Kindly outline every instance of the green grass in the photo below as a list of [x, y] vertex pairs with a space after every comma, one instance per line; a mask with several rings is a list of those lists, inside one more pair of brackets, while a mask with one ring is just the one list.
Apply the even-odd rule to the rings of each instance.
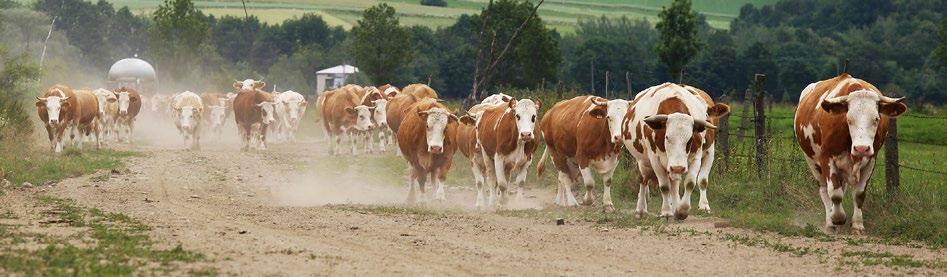
[[[448, 7], [421, 6], [417, 0], [321, 0], [317, 1], [303, 0], [266, 0], [246, 2], [248, 13], [260, 17], [262, 21], [273, 24], [307, 13], [314, 12], [323, 15], [330, 25], [351, 28], [361, 16], [361, 11], [378, 3], [385, 2], [396, 8], [403, 24], [433, 27], [441, 27], [453, 24], [461, 15], [479, 13], [487, 4], [488, 0], [447, 0]], [[547, 0], [539, 11], [540, 16], [552, 27], [563, 33], [573, 33], [578, 20], [605, 16], [615, 18], [626, 16], [633, 19], [646, 19], [654, 23], [662, 7], [669, 4], [671, 0], [639, 0], [635, 1], [617, 0]], [[693, 2], [694, 9], [704, 14], [712, 27], [723, 29], [729, 28], [729, 24], [739, 13], [740, 7], [747, 3], [758, 5], [775, 3], [776, 0], [708, 0]], [[196, 6], [208, 14], [219, 16], [227, 15], [244, 16], [243, 2], [235, 0], [195, 1]], [[117, 7], [127, 6], [136, 14], [149, 14], [162, 2], [158, 0], [109, 0]]]
[[32, 144], [15, 139], [8, 139], [0, 147], [0, 171], [5, 172], [3, 178], [10, 180], [15, 187], [27, 182], [36, 185], [42, 185], [46, 182], [84, 175], [102, 169], [115, 169], [123, 166], [122, 159], [137, 155], [133, 152], [106, 149], [96, 150], [86, 144], [86, 149], [80, 151], [68, 146], [61, 154], [52, 153], [46, 146], [47, 142], [39, 142]]
[[844, 251], [842, 254], [843, 257], [851, 257], [860, 258], [864, 265], [883, 265], [891, 267], [921, 268], [922, 267], [936, 269], [940, 269], [947, 268], [947, 263], [940, 260], [916, 260], [910, 255], [896, 255], [885, 251], [881, 252], [863, 251]]
[[[85, 208], [78, 205], [71, 200], [49, 197], [40, 197], [37, 201], [39, 205], [48, 209], [47, 214], [57, 217], [50, 224], [63, 224], [78, 231], [70, 235], [51, 235], [22, 230], [16, 226], [6, 225], [0, 227], [0, 233], [4, 239], [0, 239], [0, 266], [3, 272], [23, 274], [29, 276], [43, 275], [48, 276], [74, 275], [79, 276], [99, 276], [130, 275], [144, 269], [152, 270], [152, 274], [164, 275], [177, 269], [179, 265], [203, 260], [203, 255], [183, 249], [180, 245], [170, 249], [157, 249], [147, 234], [150, 227], [126, 215]], [[200, 274], [213, 275], [217, 272], [213, 269], [201, 269]], [[39, 246], [37, 247], [22, 247], [26, 244]]]

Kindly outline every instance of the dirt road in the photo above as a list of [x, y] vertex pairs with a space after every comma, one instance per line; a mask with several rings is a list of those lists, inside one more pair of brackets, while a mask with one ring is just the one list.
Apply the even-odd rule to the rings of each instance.
[[[127, 161], [129, 173], [112, 174], [108, 180], [94, 179], [97, 174], [65, 180], [51, 189], [13, 192], [23, 194], [45, 194], [74, 199], [81, 205], [126, 214], [151, 226], [150, 235], [163, 246], [179, 245], [207, 256], [205, 264], [217, 268], [220, 272], [254, 276], [271, 275], [591, 275], [595, 276], [616, 275], [813, 275], [944, 274], [944, 268], [923, 267], [911, 268], [880, 265], [870, 266], [857, 255], [842, 257], [845, 251], [883, 251], [919, 260], [944, 259], [944, 251], [874, 244], [849, 245], [844, 241], [823, 242], [806, 238], [788, 238], [730, 228], [714, 228], [717, 219], [696, 217], [661, 228], [618, 228], [571, 217], [560, 227], [539, 212], [505, 213], [473, 211], [474, 192], [470, 188], [453, 186], [447, 190], [448, 202], [404, 208], [399, 204], [407, 196], [404, 182], [379, 181], [368, 177], [372, 169], [359, 167], [359, 163], [330, 170], [303, 166], [324, 158], [324, 149], [316, 138], [291, 145], [272, 145], [268, 151], [240, 153], [232, 143], [218, 144], [206, 141], [203, 151], [170, 150], [177, 144], [158, 145], [146, 142], [134, 148], [143, 154]], [[552, 191], [529, 189], [524, 207], [545, 207], [553, 199]]]

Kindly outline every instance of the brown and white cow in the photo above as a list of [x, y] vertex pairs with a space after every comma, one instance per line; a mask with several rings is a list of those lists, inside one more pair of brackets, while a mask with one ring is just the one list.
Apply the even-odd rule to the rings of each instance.
[[270, 94], [261, 90], [265, 86], [265, 82], [248, 79], [244, 81], [236, 81], [233, 85], [234, 89], [238, 91], [237, 95], [234, 99], [234, 115], [239, 134], [243, 140], [242, 150], [247, 151], [252, 147], [263, 150], [266, 150], [266, 135], [268, 125], [274, 121], [274, 109], [275, 103]]
[[390, 99], [396, 96], [402, 92], [396, 87], [390, 84], [384, 84], [386, 85], [378, 86], [377, 88], [385, 97], [385, 99]]
[[278, 99], [275, 100], [278, 104], [276, 107], [276, 113], [280, 122], [279, 127], [276, 131], [281, 133], [280, 135], [284, 140], [295, 141], [295, 135], [298, 130], [300, 120], [304, 116], [306, 109], [308, 103], [303, 95], [292, 90], [288, 90], [279, 94]]
[[185, 144], [190, 140], [190, 145], [186, 147], [194, 151], [200, 149], [200, 145], [199, 141], [201, 133], [201, 129], [204, 107], [202, 97], [193, 92], [187, 91], [174, 95], [171, 99], [172, 118], [175, 125], [183, 137]]
[[628, 101], [621, 99], [608, 100], [595, 96], [579, 96], [568, 100], [560, 101], [547, 112], [540, 123], [543, 137], [547, 146], [537, 166], [538, 172], [542, 173], [545, 167], [546, 157], [550, 154], [558, 171], [559, 184], [555, 204], [565, 206], [574, 206], [579, 205], [571, 191], [571, 185], [581, 177], [586, 187], [586, 191], [582, 205], [593, 205], [592, 193], [595, 181], [592, 172], [602, 175], [604, 189], [602, 197], [604, 209], [609, 212], [614, 210], [610, 192], [612, 177], [619, 162], [624, 135], [622, 126], [631, 105]]
[[393, 141], [392, 135], [387, 123], [387, 107], [388, 99], [377, 87], [370, 86], [365, 88], [365, 93], [361, 98], [360, 104], [370, 107], [374, 107], [371, 118], [372, 120], [373, 126], [367, 135], [368, 145], [370, 153], [374, 151], [374, 137], [377, 136], [379, 141], [378, 146], [383, 153], [386, 149], [386, 145], [392, 143]]
[[120, 87], [120, 88], [113, 90], [118, 100], [118, 115], [116, 118], [116, 123], [118, 127], [117, 135], [119, 136], [120, 141], [123, 133], [125, 134], [125, 142], [131, 143], [136, 117], [140, 111], [142, 103], [140, 94], [132, 88], [124, 87]]
[[228, 99], [226, 94], [214, 92], [203, 92], [200, 96], [202, 107], [202, 113], [199, 118], [203, 121], [202, 125], [219, 138], [222, 134], [223, 126], [227, 116], [226, 110]]
[[[516, 199], [521, 201], [523, 187], [533, 155], [538, 145], [536, 127], [541, 102], [537, 100], [524, 99], [518, 100], [512, 99], [505, 105], [497, 105], [485, 109], [477, 125], [477, 137], [490, 176], [495, 175], [494, 191], [499, 197], [499, 201], [489, 201], [498, 205], [504, 205], [508, 203], [507, 190], [515, 185], [517, 189]], [[490, 193], [490, 198], [495, 197], [494, 193]]]
[[902, 98], [892, 98], [884, 96], [874, 85], [843, 73], [837, 77], [808, 85], [802, 92], [794, 117], [794, 129], [797, 140], [805, 155], [810, 171], [819, 184], [819, 190], [826, 214], [825, 222], [827, 231], [833, 232], [846, 222], [846, 214], [841, 204], [844, 194], [845, 184], [853, 187], [853, 194], [852, 234], [861, 234], [865, 231], [862, 215], [865, 196], [865, 189], [875, 165], [875, 155], [884, 142], [890, 119], [899, 116], [907, 110]]
[[412, 84], [403, 88], [400, 94], [413, 95], [419, 99], [428, 98], [438, 99], [439, 97], [436, 91], [429, 86], [424, 84]]
[[353, 155], [357, 153], [357, 134], [361, 132], [366, 132], [372, 128], [371, 117], [373, 107], [368, 107], [360, 104], [360, 99], [356, 90], [341, 88], [330, 92], [323, 94], [322, 110], [323, 124], [325, 130], [329, 137], [330, 144], [329, 151], [330, 154], [340, 154], [341, 146], [343, 139], [347, 137], [351, 145], [351, 150]]
[[[694, 186], [693, 183], [696, 181], [700, 192], [698, 207], [700, 211], [710, 213], [711, 210], [707, 196], [707, 189], [709, 185], [709, 176], [713, 165], [715, 154], [715, 149], [716, 129], [707, 129], [704, 134], [704, 138], [702, 146], [703, 153], [701, 157], [700, 166], [696, 175], [696, 180], [692, 174], [687, 175], [691, 179], [685, 179], [684, 194], [681, 200], [682, 203], [687, 203], [689, 208], [690, 198]], [[703, 100], [712, 109], [708, 111], [709, 121], [712, 125], [716, 126], [721, 117], [726, 116], [730, 111], [729, 106], [723, 104], [717, 105], [710, 95], [701, 89], [686, 85], [682, 86], [696, 96]]]
[[45, 91], [42, 96], [36, 97], [37, 101], [36, 103], [38, 116], [44, 124], [51, 144], [51, 150], [59, 154], [63, 148], [64, 131], [73, 124], [75, 116], [75, 111], [77, 107], [76, 98], [72, 89], [64, 85], [54, 85]]
[[[426, 85], [422, 84], [413, 84], [404, 88], [400, 94], [399, 92], [396, 96], [389, 99], [386, 108], [386, 122], [393, 134], [397, 134], [405, 112], [413, 105], [419, 101], [428, 98], [437, 99], [437, 94], [433, 89]], [[400, 155], [400, 148], [396, 146], [399, 151], [397, 154]]]
[[99, 124], [99, 107], [97, 98], [90, 89], [78, 89], [74, 91], [77, 107], [74, 111], [75, 125], [76, 129], [79, 133], [79, 138], [75, 140], [79, 149], [81, 149], [85, 141], [95, 140], [97, 149], [101, 147], [101, 134]]
[[625, 146], [636, 160], [642, 181], [639, 188], [639, 196], [636, 215], [640, 217], [647, 213], [648, 183], [652, 180], [656, 180], [662, 192], [663, 203], [660, 216], [665, 217], [673, 216], [678, 219], [685, 219], [689, 214], [690, 202], [681, 202], [678, 187], [683, 180], [688, 190], [692, 190], [700, 170], [705, 153], [703, 144], [708, 143], [706, 131], [717, 127], [708, 120], [729, 113], [729, 107], [721, 103], [711, 106], [700, 96], [681, 85], [666, 83], [645, 89], [637, 95], [624, 125]]
[[118, 109], [117, 96], [112, 91], [102, 88], [94, 89], [93, 93], [96, 97], [99, 110], [98, 120], [97, 124], [103, 134], [102, 139], [110, 137], [117, 141], [118, 138], [116, 134], [116, 126], [115, 122], [118, 115]]
[[408, 203], [416, 202], [415, 183], [419, 188], [423, 200], [425, 196], [425, 186], [428, 176], [436, 188], [434, 198], [438, 200], [446, 200], [444, 192], [444, 183], [451, 165], [453, 155], [457, 148], [457, 143], [453, 140], [456, 136], [458, 117], [435, 99], [428, 98], [420, 101], [411, 106], [404, 114], [404, 120], [397, 133], [397, 139], [400, 150], [411, 169], [409, 188]]

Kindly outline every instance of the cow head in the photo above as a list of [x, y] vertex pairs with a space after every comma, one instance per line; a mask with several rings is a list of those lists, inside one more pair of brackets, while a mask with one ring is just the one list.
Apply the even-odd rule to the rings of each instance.
[[538, 112], [541, 106], [541, 102], [538, 100], [534, 101], [529, 99], [525, 99], [518, 101], [512, 98], [508, 103], [509, 108], [514, 114], [516, 125], [519, 135], [519, 139], [525, 141], [529, 141], [533, 140], [534, 136], [535, 122], [536, 124]]
[[[668, 115], [661, 114], [645, 117], [643, 121], [652, 129], [658, 131], [663, 129], [665, 150], [667, 157], [667, 171], [672, 179], [680, 179], [682, 175], [687, 172], [689, 151], [697, 151], [688, 147], [693, 137], [699, 136], [707, 129], [714, 129], [718, 128], [706, 120], [700, 119], [696, 119], [690, 115], [682, 113], [673, 113]], [[656, 136], [662, 132], [655, 132]]]
[[480, 103], [485, 104], [489, 104], [496, 105], [504, 103], [513, 100], [513, 97], [502, 93], [498, 93], [487, 97]]
[[285, 100], [280, 104], [284, 105], [286, 112], [287, 110], [287, 115], [290, 122], [294, 122], [298, 121], [301, 116], [301, 111], [308, 103], [304, 100], [301, 101], [297, 99], [288, 99], [290, 100]]
[[425, 134], [428, 147], [428, 153], [437, 154], [443, 153], [444, 147], [445, 133], [447, 126], [451, 123], [455, 123], [458, 121], [458, 117], [454, 114], [443, 108], [439, 108], [435, 107], [424, 111], [418, 111], [417, 114], [426, 124]]
[[246, 79], [242, 81], [235, 80], [232, 87], [238, 91], [251, 91], [257, 89], [261, 89], [265, 87], [266, 83], [261, 80], [259, 81], [251, 79]]
[[189, 130], [196, 126], [199, 119], [198, 117], [200, 112], [196, 108], [188, 106], [174, 108], [178, 118], [178, 124], [180, 128]]
[[607, 100], [609, 101], [596, 97], [591, 98], [593, 105], [589, 111], [589, 115], [595, 118], [606, 120], [610, 136], [610, 141], [613, 143], [618, 143], [624, 140], [622, 125], [625, 119], [631, 105], [629, 101], [621, 99]]
[[356, 130], [363, 131], [369, 130], [373, 127], [372, 118], [373, 111], [375, 110], [375, 107], [371, 107], [363, 105], [359, 105], [354, 107], [348, 107], [345, 109], [347, 113], [355, 117], [356, 121], [354, 127]]
[[117, 89], [113, 92], [116, 95], [119, 109], [118, 113], [121, 117], [128, 113], [128, 109], [131, 103], [138, 100], [136, 98], [132, 98], [130, 93], [128, 89], [124, 87]]
[[869, 90], [858, 90], [847, 95], [824, 99], [820, 107], [833, 115], [845, 114], [846, 119], [852, 143], [850, 151], [852, 156], [869, 156], [874, 155], [874, 140], [881, 115], [896, 117], [905, 112], [908, 108], [903, 102], [904, 98], [891, 98]]
[[379, 127], [387, 127], [387, 106], [388, 100], [382, 99], [371, 101], [374, 105], [374, 110], [372, 115], [374, 123]]
[[400, 94], [400, 92], [397, 88], [393, 86], [389, 86], [382, 92], [384, 96], [388, 99], [390, 99]]
[[274, 115], [276, 102], [272, 101], [264, 101], [256, 104], [260, 109], [261, 116], [263, 124], [270, 124], [275, 121]]
[[162, 107], [166, 107], [168, 98], [166, 96], [159, 94], [155, 94], [151, 99], [150, 104], [150, 108], [152, 112], [158, 112]]
[[226, 111], [225, 106], [219, 105], [218, 105], [207, 106], [210, 110], [210, 119], [212, 126], [219, 126], [223, 125], [225, 117], [225, 113]]
[[65, 108], [69, 106], [68, 97], [62, 96], [50, 96], [46, 97], [37, 97], [36, 107], [44, 107], [48, 117], [48, 124], [53, 125], [57, 125], [61, 123], [60, 121], [61, 115], [65, 113]]
[[99, 115], [102, 119], [106, 116], [106, 106], [110, 103], [114, 103], [118, 100], [112, 92], [105, 89], [100, 88], [93, 91], [98, 103]]

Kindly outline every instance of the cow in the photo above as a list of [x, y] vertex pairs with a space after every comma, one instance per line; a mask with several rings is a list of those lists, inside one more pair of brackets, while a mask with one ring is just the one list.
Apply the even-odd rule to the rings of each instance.
[[[437, 99], [437, 94], [433, 89], [426, 85], [422, 84], [413, 84], [406, 87], [394, 97], [390, 98], [386, 106], [386, 122], [393, 134], [397, 134], [405, 111], [411, 107], [412, 105], [425, 98], [430, 98]], [[400, 150], [400, 146], [395, 148]], [[396, 154], [401, 155], [400, 151]]]
[[288, 90], [279, 94], [276, 100], [277, 104], [276, 108], [276, 112], [280, 127], [277, 131], [281, 132], [281, 136], [285, 139], [291, 141], [295, 141], [295, 135], [298, 129], [301, 118], [304, 116], [306, 109], [308, 103], [303, 95], [292, 90]]
[[44, 124], [51, 144], [51, 150], [58, 154], [63, 151], [63, 138], [65, 130], [74, 122], [75, 114], [75, 110], [78, 106], [76, 102], [76, 98], [73, 90], [65, 85], [54, 85], [45, 91], [42, 96], [36, 97], [37, 101], [36, 103], [38, 116]]
[[75, 117], [74, 126], [79, 133], [80, 137], [76, 141], [79, 149], [82, 149], [84, 141], [95, 139], [97, 149], [101, 147], [101, 136], [99, 124], [99, 108], [97, 98], [90, 89], [78, 89], [74, 91], [76, 102]]
[[200, 95], [202, 106], [202, 113], [200, 117], [204, 126], [212, 133], [217, 135], [218, 139], [222, 135], [223, 123], [224, 125], [227, 115], [226, 110], [228, 99], [227, 95], [222, 93], [210, 92], [205, 92]]
[[532, 156], [538, 145], [536, 127], [541, 101], [526, 99], [517, 100], [513, 99], [505, 105], [496, 105], [485, 109], [477, 125], [477, 138], [480, 145], [484, 161], [491, 177], [495, 176], [494, 193], [490, 194], [491, 199], [498, 193], [500, 201], [489, 201], [500, 205], [508, 204], [507, 191], [514, 184], [517, 188], [516, 200], [521, 200], [523, 195], [523, 188], [529, 167], [532, 161]]
[[140, 94], [135, 89], [126, 87], [125, 86], [113, 90], [113, 93], [117, 96], [118, 108], [118, 114], [115, 120], [117, 125], [117, 133], [120, 141], [123, 133], [125, 134], [125, 143], [131, 143], [136, 117], [140, 111], [142, 103]]
[[94, 89], [93, 93], [96, 97], [99, 111], [98, 120], [97, 124], [103, 134], [103, 139], [110, 137], [115, 140], [117, 140], [115, 121], [118, 114], [117, 96], [111, 91], [103, 88]]
[[457, 148], [457, 143], [453, 140], [456, 136], [458, 118], [455, 112], [451, 112], [443, 104], [432, 98], [426, 98], [414, 104], [405, 112], [403, 123], [397, 134], [398, 145], [411, 170], [409, 181], [409, 191], [407, 202], [412, 203], [417, 201], [415, 187], [416, 183], [420, 191], [422, 200], [425, 199], [425, 186], [428, 176], [436, 188], [434, 195], [435, 200], [446, 200], [444, 189], [444, 183], [451, 165], [453, 155]]
[[[475, 105], [468, 109], [467, 114], [459, 118], [460, 123], [457, 128], [456, 138], [458, 149], [470, 162], [476, 186], [478, 191], [475, 206], [479, 209], [495, 204], [492, 202], [486, 202], [485, 195], [495, 195], [492, 187], [487, 187], [487, 178], [491, 178], [490, 183], [493, 183], [495, 176], [490, 176], [477, 137], [477, 132], [476, 127], [484, 111], [488, 108], [498, 105], [503, 105], [507, 102], [495, 102], [495, 97], [489, 101], [485, 100], [479, 104]], [[488, 192], [487, 194], [483, 193], [485, 188]], [[505, 100], [508, 101], [513, 99], [511, 98]], [[495, 200], [492, 196], [490, 199]]]
[[165, 118], [168, 114], [170, 105], [168, 96], [160, 93], [157, 93], [151, 96], [149, 103], [150, 105], [150, 111], [159, 118]]
[[545, 114], [539, 126], [546, 146], [536, 168], [541, 175], [544, 170], [547, 157], [551, 155], [554, 165], [558, 171], [559, 184], [554, 204], [565, 206], [575, 206], [579, 204], [572, 193], [571, 184], [581, 177], [586, 189], [582, 205], [593, 205], [593, 190], [595, 182], [592, 172], [602, 175], [603, 185], [602, 203], [606, 212], [615, 211], [610, 192], [613, 174], [618, 165], [624, 139], [623, 124], [632, 103], [622, 99], [609, 100], [595, 96], [578, 96], [571, 99], [558, 102]]
[[717, 128], [708, 119], [721, 116], [729, 112], [729, 108], [726, 104], [718, 103], [710, 107], [706, 101], [683, 86], [671, 83], [665, 83], [643, 90], [635, 96], [634, 103], [625, 120], [624, 145], [636, 160], [641, 180], [639, 187], [639, 197], [636, 210], [636, 216], [641, 217], [647, 213], [648, 183], [655, 180], [661, 189], [663, 201], [660, 217], [673, 217], [679, 220], [687, 219], [691, 203], [680, 203], [679, 186], [684, 180], [688, 190], [692, 190], [701, 166], [704, 145], [707, 141], [706, 130]]
[[851, 233], [858, 235], [864, 234], [864, 225], [862, 217], [866, 186], [873, 171], [877, 152], [883, 145], [890, 120], [907, 111], [907, 106], [903, 102], [905, 98], [893, 98], [885, 96], [872, 84], [844, 73], [836, 77], [810, 84], [802, 91], [794, 118], [794, 130], [797, 141], [802, 150], [811, 173], [818, 183], [819, 191], [826, 213], [825, 224], [826, 232], [835, 233], [846, 221], [846, 215], [842, 203], [846, 184], [852, 187], [853, 211], [851, 222]]
[[513, 97], [502, 93], [499, 93], [488, 96], [481, 101], [481, 104], [496, 104], [505, 103], [510, 101], [514, 98]]
[[193, 150], [200, 150], [200, 144], [199, 142], [201, 133], [202, 118], [204, 115], [204, 109], [202, 97], [191, 91], [185, 91], [175, 95], [170, 99], [171, 103], [172, 117], [173, 121], [183, 138], [186, 146], [190, 139], [190, 144], [187, 148]]
[[238, 92], [233, 101], [235, 122], [238, 129], [238, 133], [241, 138], [243, 143], [241, 149], [243, 151], [248, 151], [252, 147], [262, 150], [266, 150], [266, 134], [268, 126], [274, 121], [274, 109], [275, 103], [270, 94], [261, 90], [266, 84], [262, 81], [257, 81], [252, 79], [248, 79], [243, 81], [234, 81], [233, 86]]
[[361, 97], [360, 104], [369, 107], [373, 107], [371, 118], [373, 126], [371, 130], [366, 134], [367, 136], [368, 151], [373, 152], [374, 150], [374, 137], [376, 133], [379, 140], [379, 149], [384, 152], [389, 141], [393, 140], [390, 133], [390, 130], [387, 125], [387, 110], [386, 110], [388, 101], [386, 97], [377, 87], [370, 86], [365, 88], [365, 94]]
[[366, 132], [372, 128], [371, 114], [374, 107], [369, 107], [359, 104], [360, 99], [355, 91], [349, 89], [341, 88], [324, 94], [325, 99], [322, 105], [322, 109], [323, 125], [329, 137], [330, 142], [329, 155], [341, 154], [340, 148], [344, 137], [347, 137], [351, 143], [352, 155], [357, 154], [356, 145], [356, 137], [358, 132]]
[[384, 95], [385, 99], [390, 99], [398, 95], [401, 91], [396, 87], [390, 84], [384, 84], [386, 85], [378, 86], [377, 89]]

